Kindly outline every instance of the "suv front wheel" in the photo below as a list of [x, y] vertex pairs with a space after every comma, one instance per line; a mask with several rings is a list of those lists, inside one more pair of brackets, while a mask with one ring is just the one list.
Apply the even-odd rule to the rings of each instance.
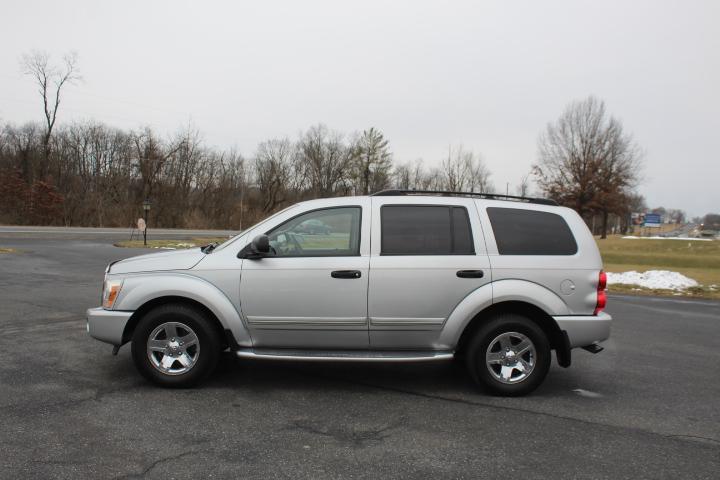
[[218, 361], [221, 348], [221, 341], [217, 330], [204, 312], [190, 306], [178, 304], [167, 304], [156, 308], [145, 314], [138, 324], [133, 334], [131, 347], [133, 360], [139, 372], [147, 379], [159, 385], [167, 387], [190, 387], [201, 381], [213, 371]]
[[540, 327], [529, 319], [520, 314], [507, 314], [498, 315], [478, 329], [469, 344], [466, 354], [466, 365], [471, 376], [477, 383], [494, 395], [509, 396], [520, 396], [530, 393], [540, 385], [546, 376], [549, 369], [551, 358], [551, 350], [547, 337]]

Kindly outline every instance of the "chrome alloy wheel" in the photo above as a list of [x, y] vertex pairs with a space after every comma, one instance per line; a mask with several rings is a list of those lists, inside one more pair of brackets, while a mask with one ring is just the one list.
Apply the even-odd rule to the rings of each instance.
[[147, 355], [152, 365], [163, 374], [170, 375], [182, 375], [192, 369], [197, 362], [200, 352], [200, 346], [197, 335], [189, 326], [178, 322], [166, 322], [155, 328], [150, 335], [147, 342]]
[[506, 384], [515, 384], [527, 379], [534, 369], [536, 362], [536, 350], [534, 344], [526, 335], [516, 332], [506, 332], [497, 336], [488, 346], [485, 357], [487, 369], [496, 380]]

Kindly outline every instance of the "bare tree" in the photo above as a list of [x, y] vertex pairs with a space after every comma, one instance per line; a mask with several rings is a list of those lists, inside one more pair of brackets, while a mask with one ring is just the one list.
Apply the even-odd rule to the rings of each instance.
[[287, 139], [275, 139], [260, 143], [254, 161], [256, 179], [258, 187], [262, 193], [262, 212], [267, 213], [271, 212], [278, 206], [288, 200], [288, 193], [298, 187], [297, 182], [299, 178], [296, 174], [298, 168], [296, 150], [294, 145]]
[[45, 161], [40, 170], [40, 176], [44, 177], [47, 172], [51, 150], [51, 145], [50, 141], [56, 121], [61, 99], [61, 93], [64, 86], [75, 82], [80, 79], [77, 67], [77, 53], [66, 54], [63, 58], [62, 65], [54, 65], [50, 63], [49, 53], [38, 51], [23, 55], [21, 62], [23, 74], [30, 76], [34, 79], [43, 102], [46, 128], [44, 138], [44, 151]]
[[365, 130], [353, 145], [351, 161], [352, 169], [352, 175], [355, 185], [355, 192], [366, 196], [372, 191], [380, 190], [386, 187], [389, 180], [389, 175], [392, 165], [392, 156], [388, 149], [388, 142], [380, 131], [371, 126], [370, 130]]
[[414, 162], [402, 164], [395, 166], [392, 173], [392, 182], [395, 188], [410, 190], [425, 190], [430, 189], [432, 184], [437, 183], [433, 176], [436, 172], [429, 173], [425, 170], [422, 159], [419, 159]]
[[530, 180], [531, 172], [523, 176], [517, 188], [517, 195], [523, 197], [527, 197], [530, 192]]
[[455, 148], [449, 147], [447, 159], [443, 160], [441, 173], [442, 177], [442, 188], [452, 191], [486, 192], [490, 190], [490, 173], [480, 156], [460, 146]]
[[557, 122], [548, 124], [547, 129], [538, 140], [539, 160], [532, 168], [539, 187], [544, 193], [564, 205], [572, 207], [587, 220], [595, 212], [602, 213], [602, 238], [607, 235], [607, 221], [609, 213], [621, 210], [639, 179], [641, 153], [631, 136], [625, 133], [620, 121], [606, 115], [604, 102], [590, 96], [585, 100], [571, 103]]
[[344, 193], [348, 176], [348, 168], [352, 152], [350, 148], [345, 144], [343, 135], [337, 132], [330, 132], [326, 126], [320, 124], [310, 128], [301, 138], [298, 144], [298, 148], [302, 166], [309, 182], [312, 194], [317, 197], [331, 196], [336, 193]]
[[630, 135], [624, 133], [621, 122], [611, 117], [607, 125], [606, 139], [607, 143], [607, 154], [600, 157], [600, 163], [598, 172], [603, 180], [599, 185], [597, 197], [594, 203], [596, 211], [601, 213], [601, 238], [606, 239], [608, 228], [608, 218], [611, 213], [626, 215], [630, 213], [627, 209], [628, 201], [639, 179], [641, 151]]

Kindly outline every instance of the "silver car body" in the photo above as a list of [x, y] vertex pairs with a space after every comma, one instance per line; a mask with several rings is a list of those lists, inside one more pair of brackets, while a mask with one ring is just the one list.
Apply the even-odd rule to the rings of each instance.
[[[163, 299], [186, 299], [206, 307], [232, 336], [233, 348], [246, 353], [266, 349], [292, 349], [296, 351], [353, 351], [355, 357], [375, 358], [373, 352], [383, 351], [452, 353], [469, 323], [490, 307], [507, 302], [529, 305], [544, 312], [567, 337], [569, 347], [587, 346], [609, 338], [611, 317], [604, 313], [595, 314], [598, 276], [603, 264], [594, 240], [582, 219], [571, 209], [550, 205], [461, 197], [408, 195], [349, 197], [314, 200], [293, 205], [252, 227], [206, 255], [199, 248], [145, 255], [110, 264], [105, 279], [122, 281], [122, 286], [111, 310], [96, 308], [88, 310], [88, 329], [91, 336], [117, 346], [129, 341], [137, 312]], [[351, 206], [362, 208], [359, 255], [320, 257], [271, 257], [255, 260], [238, 258], [238, 253], [257, 237], [306, 211]], [[464, 207], [468, 210], [475, 255], [380, 255], [381, 235], [380, 210], [384, 205], [448, 205]], [[493, 206], [538, 210], [562, 215], [572, 232], [578, 247], [575, 255], [500, 255], [486, 209]], [[333, 279], [331, 272], [340, 270], [360, 271], [360, 279]], [[457, 278], [459, 270], [483, 270], [483, 278]], [[395, 356], [412, 360], [413, 354]]]

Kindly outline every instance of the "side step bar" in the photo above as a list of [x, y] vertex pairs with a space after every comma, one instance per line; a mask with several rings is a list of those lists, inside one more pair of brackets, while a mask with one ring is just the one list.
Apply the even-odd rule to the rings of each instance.
[[326, 351], [320, 350], [271, 349], [270, 349], [241, 348], [235, 352], [238, 357], [243, 358], [278, 360], [315, 361], [392, 362], [415, 362], [444, 361], [451, 360], [454, 356], [453, 351], [391, 351], [357, 350]]

